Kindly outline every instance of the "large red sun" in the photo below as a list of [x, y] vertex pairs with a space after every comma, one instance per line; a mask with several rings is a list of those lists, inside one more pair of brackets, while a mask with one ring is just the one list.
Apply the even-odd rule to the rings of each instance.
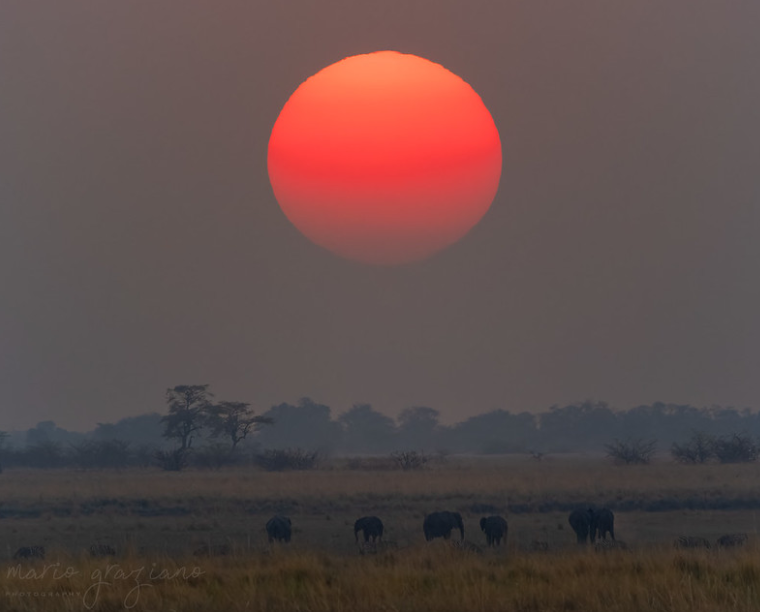
[[458, 241], [481, 219], [491, 205], [499, 184], [502, 162], [500, 137], [491, 115], [476, 92], [465, 81], [438, 64], [413, 55], [384, 51], [346, 58], [322, 70], [302, 83], [287, 101], [273, 127], [268, 149], [268, 171], [274, 194], [287, 218], [313, 242], [346, 258], [374, 264], [396, 264], [422, 259]]

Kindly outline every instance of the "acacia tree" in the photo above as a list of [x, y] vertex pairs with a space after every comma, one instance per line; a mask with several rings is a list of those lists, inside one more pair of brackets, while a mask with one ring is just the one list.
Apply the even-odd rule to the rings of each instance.
[[260, 429], [262, 425], [274, 423], [274, 419], [263, 416], [256, 416], [251, 408], [249, 403], [225, 401], [209, 405], [206, 409], [206, 423], [211, 430], [212, 437], [224, 436], [230, 440], [233, 451], [239, 442], [243, 440], [252, 431]]
[[191, 448], [193, 434], [203, 428], [206, 412], [211, 404], [210, 399], [214, 395], [208, 391], [209, 385], [181, 385], [168, 389], [166, 393], [166, 401], [169, 407], [169, 413], [160, 419], [165, 425], [163, 436], [170, 439], [175, 439], [179, 441], [180, 446], [177, 450], [183, 455]]

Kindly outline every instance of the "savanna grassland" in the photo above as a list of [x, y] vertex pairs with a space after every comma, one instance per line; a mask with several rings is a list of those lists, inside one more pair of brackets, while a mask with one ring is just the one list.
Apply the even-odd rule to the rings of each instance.
[[[760, 466], [754, 464], [683, 466], [662, 461], [649, 466], [614, 467], [599, 457], [549, 457], [539, 462], [516, 456], [492, 458], [448, 457], [420, 471], [400, 472], [374, 461], [334, 460], [314, 471], [269, 473], [246, 467], [216, 471], [130, 471], [6, 470], [0, 477], [0, 610], [11, 610], [420, 610], [621, 610], [760, 610], [760, 552], [757, 534]], [[592, 504], [611, 507], [616, 513], [616, 535], [630, 550], [601, 552], [578, 548], [566, 518], [571, 508]], [[421, 526], [425, 513], [444, 509], [462, 512], [469, 547], [460, 548], [443, 541], [424, 542]], [[749, 533], [750, 545], [738, 550], [673, 550], [672, 541], [678, 535], [702, 536], [714, 543], [719, 535], [736, 532]], [[378, 514], [385, 524], [385, 545], [361, 555], [353, 538], [353, 521], [366, 514]], [[503, 514], [510, 524], [507, 547], [488, 550], [477, 520], [486, 514]], [[268, 545], [263, 525], [275, 512], [291, 516], [294, 540], [288, 545]], [[35, 545], [46, 546], [46, 560], [10, 560], [16, 548]], [[116, 557], [92, 558], [86, 550], [95, 543], [114, 547]]]

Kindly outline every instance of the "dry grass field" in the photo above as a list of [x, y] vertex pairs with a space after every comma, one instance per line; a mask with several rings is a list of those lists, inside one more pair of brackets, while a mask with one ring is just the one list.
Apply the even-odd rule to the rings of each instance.
[[[663, 462], [648, 466], [615, 467], [598, 457], [549, 457], [540, 463], [518, 456], [485, 458], [449, 457], [419, 472], [358, 468], [356, 461], [335, 460], [315, 471], [270, 473], [249, 469], [171, 473], [159, 471], [64, 471], [8, 470], [0, 476], [0, 610], [420, 610], [566, 610], [571, 611], [622, 610], [760, 610], [760, 563], [757, 512], [760, 508], [760, 467], [755, 465], [682, 466]], [[628, 544], [629, 551], [598, 552], [578, 548], [566, 518], [571, 507], [604, 504], [616, 510], [616, 536]], [[463, 514], [469, 548], [461, 549], [442, 541], [424, 543], [421, 526], [425, 513], [444, 508]], [[750, 545], [739, 550], [676, 551], [671, 544], [676, 535], [702, 536], [714, 542], [719, 535], [735, 532], [749, 533]], [[386, 523], [385, 545], [374, 553], [360, 555], [352, 533], [355, 518], [375, 513]], [[477, 524], [480, 516], [500, 513], [509, 520], [508, 546], [489, 551]], [[263, 526], [276, 511], [292, 517], [294, 532], [291, 544], [268, 546]], [[45, 545], [47, 559], [12, 561], [12, 553], [21, 546]], [[86, 552], [92, 544], [106, 544], [116, 549], [116, 557], [93, 558]], [[225, 555], [193, 555], [204, 546]], [[534, 541], [546, 542], [548, 551], [532, 551]]]

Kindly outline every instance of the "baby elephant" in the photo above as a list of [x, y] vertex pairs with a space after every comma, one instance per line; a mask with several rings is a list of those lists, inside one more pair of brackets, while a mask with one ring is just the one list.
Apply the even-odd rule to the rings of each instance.
[[480, 519], [480, 524], [481, 530], [485, 533], [488, 546], [499, 546], [503, 537], [506, 545], [508, 527], [507, 522], [502, 516], [489, 516]]
[[355, 540], [358, 544], [358, 532], [362, 531], [365, 542], [382, 540], [383, 531], [384, 529], [382, 521], [377, 516], [367, 516], [358, 519], [354, 525]]
[[274, 515], [266, 524], [266, 529], [268, 536], [269, 543], [271, 543], [275, 540], [282, 542], [290, 542], [291, 536], [291, 519], [281, 515]]

